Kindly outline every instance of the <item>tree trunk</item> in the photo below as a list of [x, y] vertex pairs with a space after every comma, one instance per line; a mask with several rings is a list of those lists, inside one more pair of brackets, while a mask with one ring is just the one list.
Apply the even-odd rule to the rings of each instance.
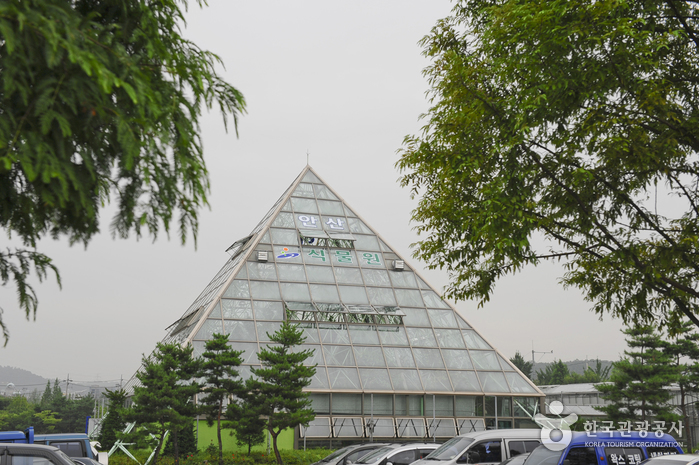
[[279, 451], [277, 445], [277, 438], [281, 430], [275, 434], [273, 430], [270, 430], [273, 440], [273, 446], [274, 452], [277, 462], [278, 465], [283, 465], [282, 459]]
[[[178, 441], [178, 434], [177, 427], [173, 427], [173, 436], [174, 456], [174, 463], [175, 465], [179, 465]], [[155, 465], [155, 461], [154, 464]]]
[[157, 462], [158, 457], [164, 441], [165, 437], [165, 433], [164, 432], [162, 436], [161, 436], [155, 451], [153, 458], [153, 464], [155, 465]]
[[222, 410], [223, 406], [221, 401], [219, 404], [217, 419], [217, 434], [219, 449], [219, 465], [223, 465], [222, 440], [221, 433], [221, 422]]

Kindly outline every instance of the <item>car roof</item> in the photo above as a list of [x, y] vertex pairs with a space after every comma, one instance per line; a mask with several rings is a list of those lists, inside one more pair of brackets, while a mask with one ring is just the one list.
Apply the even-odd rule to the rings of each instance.
[[488, 430], [467, 433], [459, 435], [458, 437], [467, 437], [475, 439], [479, 439], [485, 437], [496, 437], [509, 439], [510, 438], [540, 438], [542, 429], [532, 428], [523, 428], [521, 429], [510, 429]]
[[699, 460], [699, 454], [675, 454], [673, 455], [663, 455], [649, 458], [646, 462], [648, 463], [652, 463], [655, 461], [675, 461], [679, 463], [688, 463], [693, 462]]
[[27, 449], [27, 448], [43, 450], [48, 451], [58, 451], [59, 449], [55, 446], [35, 444], [19, 443], [0, 443], [0, 448], [12, 450], [13, 449]]

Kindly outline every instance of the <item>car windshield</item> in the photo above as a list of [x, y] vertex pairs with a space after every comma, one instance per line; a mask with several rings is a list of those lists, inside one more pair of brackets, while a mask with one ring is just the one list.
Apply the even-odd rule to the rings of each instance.
[[384, 455], [396, 447], [383, 447], [376, 450], [362, 457], [354, 463], [356, 464], [365, 464], [372, 463], [377, 461]]
[[557, 465], [565, 449], [560, 451], [552, 451], [545, 447], [546, 446], [541, 445], [533, 450], [527, 458], [524, 463], [524, 465]]
[[341, 456], [356, 446], [348, 446], [343, 448], [339, 449], [331, 454], [320, 460], [320, 462], [328, 462], [333, 460]]
[[460, 455], [470, 444], [474, 442], [474, 439], [465, 437], [459, 437], [457, 436], [446, 442], [423, 459], [424, 460], [429, 460], [442, 461], [451, 460]]

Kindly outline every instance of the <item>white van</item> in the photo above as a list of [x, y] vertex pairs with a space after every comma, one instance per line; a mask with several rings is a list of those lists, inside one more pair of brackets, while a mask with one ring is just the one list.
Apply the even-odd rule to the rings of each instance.
[[415, 461], [412, 465], [457, 465], [468, 464], [493, 465], [520, 454], [530, 452], [541, 444], [541, 429], [503, 429], [501, 430], [491, 430], [469, 433], [457, 436], [449, 440], [422, 460]]

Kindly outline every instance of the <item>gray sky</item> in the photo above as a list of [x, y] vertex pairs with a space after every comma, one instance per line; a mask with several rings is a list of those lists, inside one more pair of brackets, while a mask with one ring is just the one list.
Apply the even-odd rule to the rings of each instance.
[[[53, 258], [63, 277], [63, 291], [59, 291], [54, 279], [35, 286], [41, 302], [35, 323], [25, 321], [17, 306], [14, 287], [0, 288], [0, 305], [12, 335], [8, 346], [0, 351], [0, 364], [27, 369], [41, 376], [78, 381], [129, 379], [140, 363], [141, 354], [150, 352], [165, 334], [164, 329], [179, 318], [227, 259], [226, 247], [249, 233], [306, 164], [306, 152], [310, 153], [310, 166], [439, 291], [448, 280], [443, 272], [426, 270], [411, 257], [410, 244], [418, 239], [409, 220], [416, 202], [397, 182], [399, 174], [394, 167], [403, 137], [420, 131], [419, 115], [429, 108], [424, 94], [428, 86], [420, 71], [428, 65], [417, 43], [452, 7], [447, 0], [255, 2], [251, 1], [210, 0], [210, 6], [202, 11], [191, 1], [186, 35], [203, 48], [217, 53], [225, 63], [224, 77], [246, 95], [249, 113], [240, 119], [238, 140], [233, 131], [226, 135], [218, 112], [206, 115], [202, 122], [205, 153], [211, 176], [211, 209], [202, 212], [197, 250], [192, 240], [182, 247], [174, 233], [171, 240], [113, 240], [109, 233], [110, 211], [102, 212], [103, 234], [92, 241], [86, 250], [80, 246], [69, 247], [64, 241], [43, 240], [39, 249]], [[529, 359], [532, 351], [555, 351], [536, 360], [547, 361], [592, 357], [616, 360], [625, 347], [620, 323], [607, 317], [600, 323], [576, 290], [564, 290], [556, 283], [561, 269], [546, 264], [500, 281], [489, 303], [479, 310], [473, 302], [457, 303], [461, 314], [509, 359], [518, 349]]]

